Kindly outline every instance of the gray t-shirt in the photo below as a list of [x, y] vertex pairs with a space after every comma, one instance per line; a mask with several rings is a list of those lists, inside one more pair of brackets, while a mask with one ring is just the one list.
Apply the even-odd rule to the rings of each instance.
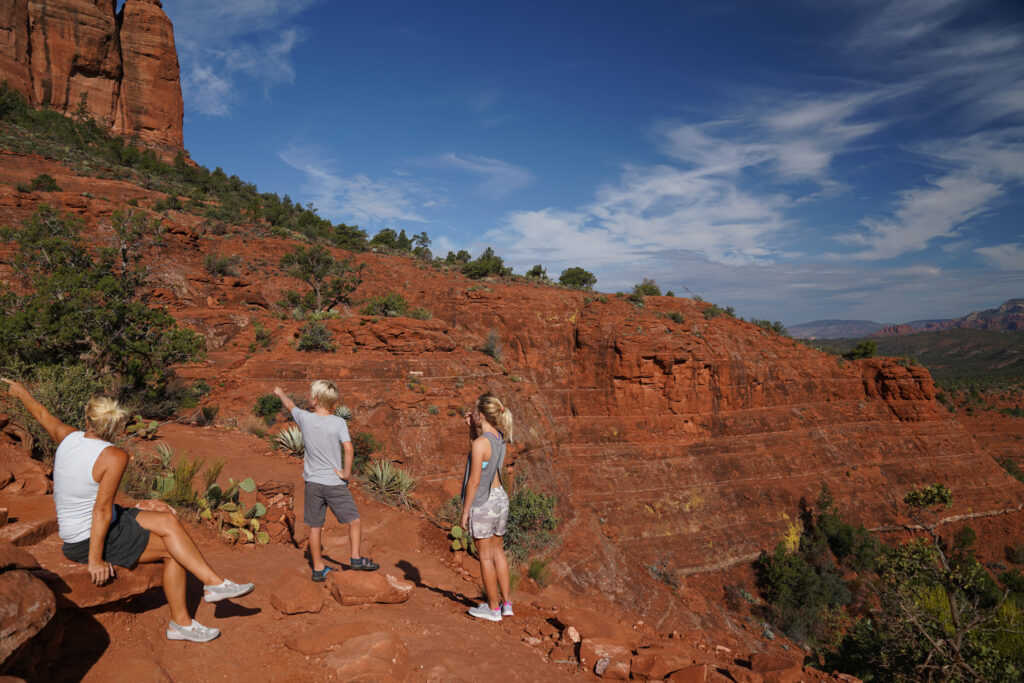
[[292, 416], [302, 432], [305, 449], [303, 475], [304, 481], [327, 485], [345, 485], [334, 470], [342, 470], [342, 454], [341, 443], [351, 441], [346, 422], [343, 418], [333, 415], [321, 416], [295, 407], [292, 411]]

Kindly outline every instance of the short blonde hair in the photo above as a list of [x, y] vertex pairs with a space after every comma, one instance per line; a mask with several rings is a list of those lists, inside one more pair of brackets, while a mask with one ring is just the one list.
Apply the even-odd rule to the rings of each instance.
[[121, 431], [128, 417], [127, 412], [121, 408], [117, 401], [108, 397], [94, 397], [86, 404], [85, 411], [86, 426], [102, 438], [109, 441]]
[[311, 385], [311, 396], [317, 401], [318, 405], [329, 410], [333, 410], [339, 399], [338, 391], [336, 386], [332, 381], [326, 380], [316, 380]]

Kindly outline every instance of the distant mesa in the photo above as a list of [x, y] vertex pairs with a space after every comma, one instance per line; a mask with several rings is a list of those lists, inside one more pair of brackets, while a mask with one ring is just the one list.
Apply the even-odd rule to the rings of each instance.
[[1024, 331], [1024, 298], [1015, 298], [1007, 301], [996, 308], [973, 312], [961, 318], [945, 319], [917, 320], [899, 324], [882, 324], [871, 321], [851, 320], [821, 320], [789, 326], [789, 331], [794, 337], [806, 339], [823, 339], [852, 338], [872, 336], [896, 336], [961, 328], [970, 328], [991, 330]]
[[78, 115], [80, 107], [101, 126], [153, 150], [163, 159], [170, 159], [183, 150], [183, 102], [172, 25], [159, 0], [127, 0], [120, 12], [116, 11], [116, 0], [7, 0], [0, 4], [0, 78], [27, 97], [33, 106], [49, 107], [67, 116]]

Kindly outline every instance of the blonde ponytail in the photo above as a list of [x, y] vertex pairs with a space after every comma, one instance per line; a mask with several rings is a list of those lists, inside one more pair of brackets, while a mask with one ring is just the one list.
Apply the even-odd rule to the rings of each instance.
[[502, 433], [505, 442], [513, 442], [513, 417], [511, 413], [496, 396], [489, 392], [480, 396], [476, 405], [477, 410], [487, 419], [490, 424], [494, 426]]

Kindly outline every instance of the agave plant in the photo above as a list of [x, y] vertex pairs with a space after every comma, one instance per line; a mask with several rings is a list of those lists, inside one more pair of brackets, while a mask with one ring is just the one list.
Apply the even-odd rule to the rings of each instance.
[[368, 468], [366, 472], [367, 486], [381, 498], [391, 504], [399, 504], [409, 507], [411, 503], [409, 495], [416, 486], [416, 479], [409, 473], [396, 467], [389, 460], [375, 460]]
[[295, 426], [291, 426], [275, 435], [274, 440], [275, 444], [285, 450], [298, 457], [302, 457], [304, 453], [304, 440], [300, 429]]
[[349, 407], [345, 405], [340, 405], [335, 411], [335, 415], [342, 418], [347, 421], [350, 421], [352, 417], [352, 411]]

